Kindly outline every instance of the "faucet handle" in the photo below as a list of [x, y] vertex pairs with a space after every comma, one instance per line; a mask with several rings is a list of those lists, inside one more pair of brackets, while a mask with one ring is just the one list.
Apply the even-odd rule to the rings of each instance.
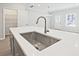
[[46, 30], [46, 32], [49, 32], [49, 30]]

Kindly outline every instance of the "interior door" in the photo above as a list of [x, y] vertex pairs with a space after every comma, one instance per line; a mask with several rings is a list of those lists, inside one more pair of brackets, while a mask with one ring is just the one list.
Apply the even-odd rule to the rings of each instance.
[[5, 38], [5, 33], [4, 26], [5, 28], [4, 24], [3, 15], [3, 10], [4, 9], [0, 8], [0, 40], [1, 40]]
[[9, 35], [10, 34], [9, 29], [11, 27], [17, 27], [17, 10], [13, 9], [4, 9], [4, 13], [5, 25], [5, 35]]

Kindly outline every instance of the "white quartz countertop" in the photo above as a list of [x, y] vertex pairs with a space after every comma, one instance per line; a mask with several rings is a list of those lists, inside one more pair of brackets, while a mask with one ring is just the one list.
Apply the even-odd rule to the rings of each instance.
[[[44, 28], [38, 27], [28, 26], [24, 26], [24, 27], [10, 28], [10, 30], [18, 43], [23, 51], [25, 55], [32, 56], [58, 56], [62, 55], [60, 56], [66, 55], [64, 56], [68, 55], [66, 56], [72, 55], [70, 56], [74, 55], [73, 56], [79, 55], [79, 34], [75, 33], [68, 32], [56, 30], [51, 29], [53, 30], [49, 29], [49, 32], [45, 34], [43, 30], [44, 30]], [[22, 33], [33, 32], [31, 31], [35, 31], [43, 34], [46, 35], [57, 38], [62, 39], [60, 41], [52, 45], [41, 51], [40, 51], [33, 47], [33, 45], [32, 45], [19, 34]]]

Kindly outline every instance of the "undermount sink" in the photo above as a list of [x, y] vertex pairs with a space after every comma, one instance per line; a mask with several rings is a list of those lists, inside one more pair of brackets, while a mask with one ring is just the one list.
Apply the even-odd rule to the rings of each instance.
[[41, 34], [37, 32], [29, 32], [27, 33], [21, 33], [22, 36], [31, 44], [38, 50], [40, 51], [52, 45], [53, 44], [54, 44], [59, 41], [61, 40], [53, 37], [52, 37], [42, 34]]

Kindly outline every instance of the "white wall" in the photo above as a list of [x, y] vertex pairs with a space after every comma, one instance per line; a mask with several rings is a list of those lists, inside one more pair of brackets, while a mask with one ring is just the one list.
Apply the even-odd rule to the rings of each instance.
[[18, 18], [17, 23], [18, 21], [18, 26], [26, 25], [28, 22], [28, 11], [26, 9], [26, 5], [21, 3], [1, 3], [0, 6], [0, 8], [5, 8], [12, 9], [16, 9], [18, 14]]
[[25, 10], [19, 9], [18, 12], [18, 26], [26, 26], [27, 25], [29, 20], [28, 19], [28, 11], [24, 9]]
[[60, 10], [71, 8], [78, 6], [79, 6], [79, 3], [53, 3], [51, 6], [51, 10], [55, 11]]
[[[3, 27], [3, 25], [5, 25], [5, 24], [2, 25], [3, 22], [2, 21], [3, 19], [2, 17], [4, 16], [3, 13], [2, 9], [14, 9], [17, 10], [17, 13], [18, 13], [18, 17], [17, 17], [17, 26], [25, 26], [28, 23], [28, 11], [26, 10], [26, 5], [25, 4], [18, 3], [18, 4], [17, 3], [0, 3], [0, 21], [1, 23], [0, 23], [0, 38], [4, 38], [5, 35], [4, 35], [5, 33], [4, 33], [4, 30], [5, 28]], [[2, 15], [3, 15], [3, 16]], [[1, 27], [2, 26], [2, 27]]]
[[[72, 8], [79, 5], [78, 3], [39, 3], [40, 5], [39, 7], [38, 4], [35, 4], [31, 3], [27, 5], [30, 5], [28, 6], [34, 5], [34, 7], [32, 8], [28, 7], [29, 10], [30, 8], [29, 13], [29, 25], [31, 25], [43, 27], [44, 25], [44, 24], [43, 20], [40, 20], [38, 24], [34, 24], [36, 23], [36, 20], [39, 16], [45, 14], [43, 15], [48, 15], [48, 11], [52, 13], [52, 16], [48, 18], [52, 18], [48, 21], [46, 21], [50, 24], [48, 25], [50, 28], [54, 28], [55, 21], [54, 23], [55, 19], [54, 18], [55, 14], [54, 16], [55, 13], [53, 13], [54, 11], [67, 9], [70, 8]], [[50, 8], [47, 7], [50, 6]]]
[[[28, 17], [29, 15], [29, 25], [33, 26], [44, 27], [45, 23], [45, 21], [41, 18], [38, 23], [39, 24], [36, 24], [37, 18], [41, 16], [42, 16], [46, 17], [47, 23], [47, 27], [50, 27], [50, 23], [51, 15], [50, 17], [47, 13], [43, 13], [39, 11], [29, 10]], [[41, 21], [41, 19], [42, 19], [42, 20]]]
[[[64, 10], [55, 11], [55, 12], [53, 12], [53, 15], [54, 15], [53, 19], [55, 20], [55, 16], [60, 16], [60, 23], [56, 23], [56, 22], [54, 22], [54, 29], [58, 29], [58, 30], [64, 30], [64, 31], [76, 32], [79, 33], [79, 7], [74, 7], [74, 8], [64, 9]], [[68, 27], [64, 25], [66, 24], [66, 14], [68, 14], [68, 13], [75, 13], [76, 14], [76, 17], [77, 19], [76, 19], [76, 26], [75, 27]], [[52, 23], [52, 22], [51, 22]], [[52, 25], [51, 26], [52, 26]], [[53, 28], [53, 27], [52, 27]]]

